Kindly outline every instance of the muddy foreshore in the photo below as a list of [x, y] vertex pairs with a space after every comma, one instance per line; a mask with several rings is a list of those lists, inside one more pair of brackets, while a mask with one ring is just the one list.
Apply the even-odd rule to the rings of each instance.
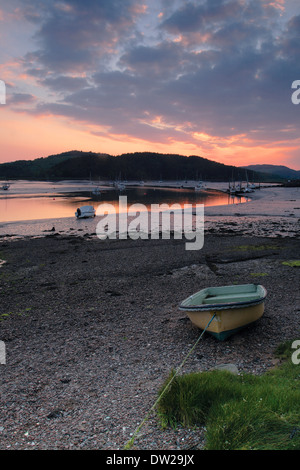
[[[177, 368], [199, 336], [199, 332], [178, 308], [180, 302], [194, 292], [208, 286], [255, 282], [263, 284], [268, 292], [264, 314], [261, 320], [221, 343], [206, 333], [181, 372], [208, 370], [223, 363], [234, 363], [239, 371], [260, 374], [276, 364], [274, 349], [281, 342], [299, 336], [299, 269], [282, 263], [299, 258], [299, 233], [293, 232], [284, 237], [274, 235], [274, 225], [264, 220], [266, 236], [251, 236], [247, 230], [235, 230], [228, 222], [211, 233], [206, 232], [204, 247], [198, 251], [186, 251], [184, 240], [101, 240], [86, 233], [82, 236], [50, 232], [42, 237], [16, 240], [4, 236], [0, 242], [0, 258], [6, 261], [0, 269], [1, 306], [0, 339], [6, 345], [6, 364], [0, 365], [1, 394], [0, 449], [32, 449], [45, 450], [68, 449], [122, 449], [157, 398], [157, 392], [172, 369]], [[132, 449], [201, 449], [204, 437], [202, 429], [161, 430], [154, 413], [142, 429]]]

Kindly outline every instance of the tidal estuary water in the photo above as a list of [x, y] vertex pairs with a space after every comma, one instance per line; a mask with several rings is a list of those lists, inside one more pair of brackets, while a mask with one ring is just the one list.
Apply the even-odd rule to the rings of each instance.
[[[0, 234], [29, 235], [38, 235], [53, 228], [60, 231], [80, 231], [95, 232], [96, 220], [91, 219], [77, 220], [75, 214], [77, 207], [85, 205], [93, 205], [96, 211], [101, 204], [111, 204], [118, 213], [120, 196], [127, 196], [128, 206], [137, 203], [142, 204], [147, 208], [155, 204], [179, 204], [182, 208], [186, 204], [204, 204], [205, 207], [220, 206], [245, 203], [248, 199], [244, 197], [230, 197], [226, 192], [226, 183], [206, 183], [204, 191], [196, 191], [194, 187], [195, 182], [173, 183], [168, 186], [162, 182], [126, 184], [125, 189], [121, 191], [115, 188], [113, 183], [93, 183], [89, 181], [34, 182], [30, 181], [13, 181], [8, 190], [0, 190]], [[100, 195], [93, 195], [96, 188], [100, 188]]]

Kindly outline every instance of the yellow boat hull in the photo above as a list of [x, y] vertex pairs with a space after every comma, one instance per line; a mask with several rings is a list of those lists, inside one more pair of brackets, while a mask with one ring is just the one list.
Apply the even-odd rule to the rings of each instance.
[[258, 320], [264, 314], [264, 303], [261, 304], [245, 308], [215, 311], [197, 312], [187, 312], [188, 316], [194, 325], [203, 330], [209, 322], [215, 313], [215, 316], [206, 331], [221, 340], [223, 340], [235, 333], [242, 328]]
[[180, 310], [184, 311], [195, 326], [208, 332], [220, 340], [224, 340], [242, 328], [258, 320], [263, 315], [265, 306], [264, 301], [266, 295], [266, 291], [262, 286], [250, 285], [243, 285], [241, 286], [228, 286], [217, 288], [207, 288], [191, 296], [180, 305]]

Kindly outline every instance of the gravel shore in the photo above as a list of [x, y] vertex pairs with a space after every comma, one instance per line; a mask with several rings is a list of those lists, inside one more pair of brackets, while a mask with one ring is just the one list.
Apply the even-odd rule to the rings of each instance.
[[[203, 250], [186, 252], [184, 240], [100, 240], [90, 235], [50, 233], [40, 238], [13, 239], [6, 237], [0, 238], [0, 258], [6, 261], [0, 268], [0, 339], [6, 345], [6, 364], [0, 365], [1, 394], [0, 449], [36, 449], [40, 450], [81, 449], [118, 450], [124, 447], [157, 398], [157, 392], [172, 369], [177, 369], [201, 333], [178, 309], [179, 303], [189, 295], [205, 287], [239, 283], [262, 283], [268, 291], [265, 312], [262, 319], [221, 343], [206, 333], [181, 372], [208, 370], [223, 363], [234, 363], [239, 371], [260, 374], [277, 364], [273, 352], [278, 344], [299, 335], [299, 269], [282, 263], [299, 258], [299, 220], [294, 220], [293, 229], [284, 235], [274, 234], [274, 222], [271, 218], [260, 221], [264, 236], [250, 236], [255, 220], [236, 218], [234, 222], [219, 223], [218, 230], [207, 230]], [[159, 450], [186, 449], [202, 449], [205, 437], [203, 429], [162, 430], [154, 412], [134, 442], [133, 449]]]

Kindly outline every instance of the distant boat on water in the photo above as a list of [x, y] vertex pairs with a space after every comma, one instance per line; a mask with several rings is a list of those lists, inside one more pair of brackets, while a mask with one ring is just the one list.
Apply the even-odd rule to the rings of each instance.
[[253, 188], [252, 188], [248, 183], [246, 187], [242, 187], [242, 184], [241, 184], [237, 186], [235, 193], [238, 195], [246, 194], [248, 193], [252, 193], [256, 190]]
[[253, 193], [255, 190], [256, 189], [254, 184], [251, 184], [249, 183], [247, 171], [246, 172], [246, 180], [247, 182], [245, 187], [242, 187], [242, 183], [240, 183], [237, 189], [236, 193], [238, 194], [242, 194]]
[[99, 196], [101, 195], [101, 191], [99, 187], [97, 187], [92, 190], [92, 194], [95, 196]]
[[201, 191], [205, 190], [205, 184], [201, 181], [199, 181], [195, 186], [195, 188], [194, 186], [195, 191]]
[[126, 189], [126, 185], [124, 181], [122, 179], [121, 174], [120, 172], [118, 179], [115, 179], [117, 180], [113, 183], [113, 187], [114, 186], [116, 190], [120, 191], [124, 191]]
[[88, 205], [86, 206], [82, 206], [76, 209], [75, 215], [77, 219], [86, 218], [95, 217], [95, 210], [93, 206]]
[[237, 190], [236, 189], [235, 184], [230, 184], [229, 182], [229, 188], [228, 186], [227, 192], [231, 195], [235, 195]]
[[10, 184], [8, 183], [4, 183], [2, 186], [2, 190], [8, 190], [10, 188]]
[[242, 183], [235, 184], [235, 183], [230, 184], [229, 182], [229, 188], [228, 186], [227, 192], [231, 195], [238, 195], [240, 196], [244, 194], [252, 193], [254, 192], [256, 188], [255, 185], [254, 185], [247, 183], [247, 184], [244, 188], [242, 184]]
[[126, 189], [126, 185], [123, 183], [119, 181], [118, 181], [114, 183], [114, 187], [119, 191], [122, 191]]

